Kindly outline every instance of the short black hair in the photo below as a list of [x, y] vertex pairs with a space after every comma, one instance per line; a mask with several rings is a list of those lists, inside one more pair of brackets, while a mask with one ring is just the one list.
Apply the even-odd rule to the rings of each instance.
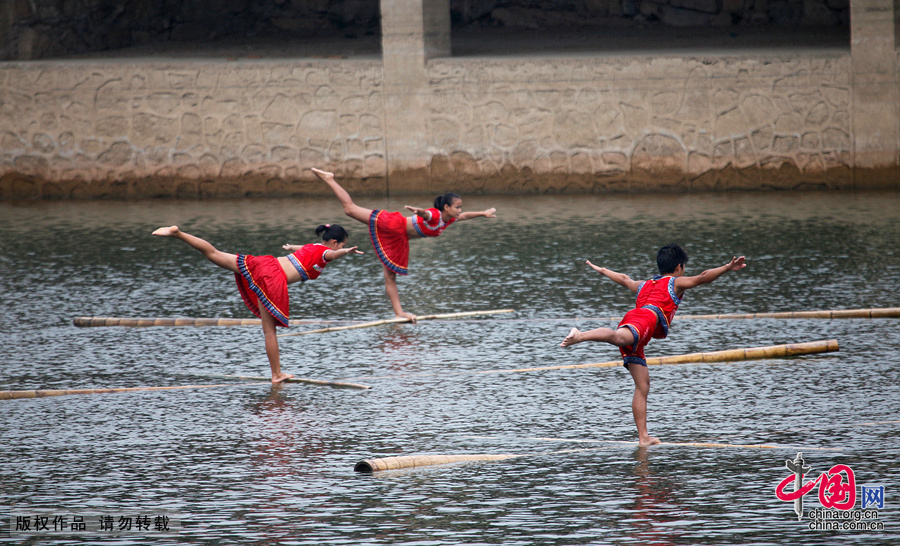
[[677, 244], [671, 243], [659, 249], [657, 253], [657, 264], [661, 275], [673, 273], [679, 265], [685, 265], [688, 261], [688, 256], [684, 249]]

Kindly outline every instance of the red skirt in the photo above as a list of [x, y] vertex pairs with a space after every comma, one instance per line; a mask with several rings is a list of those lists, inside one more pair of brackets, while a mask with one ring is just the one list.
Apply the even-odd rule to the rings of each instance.
[[377, 210], [372, 210], [369, 221], [369, 234], [378, 257], [386, 267], [398, 274], [403, 275], [408, 275], [409, 241], [406, 229], [407, 219], [402, 213]]
[[658, 316], [654, 311], [644, 308], [637, 308], [627, 312], [618, 326], [618, 328], [628, 327], [635, 336], [635, 344], [628, 346], [620, 347], [620, 352], [623, 358], [626, 369], [629, 364], [638, 364], [646, 366], [646, 361], [644, 353], [644, 348], [650, 341], [657, 326]]
[[260, 302], [276, 320], [276, 325], [285, 327], [289, 326], [289, 299], [287, 287], [287, 278], [278, 260], [272, 256], [255, 256], [238, 254], [237, 259], [237, 264], [239, 271], [235, 273], [235, 278], [242, 297], [246, 305], [256, 316], [261, 318], [259, 308]]

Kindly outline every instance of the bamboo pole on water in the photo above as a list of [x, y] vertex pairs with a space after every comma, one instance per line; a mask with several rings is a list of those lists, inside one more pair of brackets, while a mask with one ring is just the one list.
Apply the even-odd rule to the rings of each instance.
[[[224, 326], [228, 327], [241, 326], [261, 326], [261, 319], [252, 318], [173, 318], [161, 317], [135, 318], [113, 317], [77, 317], [72, 320], [75, 327], [143, 327], [166, 326]], [[326, 324], [357, 322], [353, 321], [307, 320], [291, 320], [289, 325]]]
[[[416, 468], [464, 462], [483, 461], [497, 461], [528, 457], [565, 454], [590, 451], [595, 451], [601, 448], [585, 448], [517, 454], [468, 454], [446, 455], [417, 455], [386, 457], [382, 458], [364, 459], [356, 463], [354, 467], [355, 472], [370, 473], [382, 471]], [[659, 446], [707, 448], [754, 449], [782, 449], [814, 451], [843, 451], [842, 448], [805, 447], [765, 444], [736, 444], [701, 442], [661, 442]], [[525, 440], [609, 444], [640, 447], [639, 442], [629, 441], [599, 440], [576, 440], [553, 438], [527, 438]], [[490, 438], [488, 437], [472, 437], [476, 438]]]
[[[749, 348], [744, 348], [661, 357], [646, 358], [648, 365], [662, 365], [692, 363], [729, 362], [765, 359], [781, 358], [799, 355], [839, 351], [839, 343], [835, 340], [819, 341]], [[596, 363], [540, 367], [494, 370], [487, 370], [476, 372], [480, 374], [525, 372], [564, 369], [596, 368], [603, 367], [616, 367], [622, 365], [622, 359], [618, 360]]]
[[420, 455], [388, 457], [360, 460], [354, 467], [354, 471], [370, 473], [380, 471], [422, 467], [448, 464], [460, 462], [481, 461], [496, 461], [522, 457], [526, 455], [506, 454], [470, 454], [466, 455]]
[[[760, 449], [797, 449], [809, 451], [846, 451], [841, 447], [817, 447], [773, 444], [735, 444], [716, 442], [663, 442], [655, 445], [682, 447], [729, 448]], [[547, 437], [529, 437], [527, 438], [512, 438], [516, 440], [586, 444], [608, 444], [641, 447], [639, 442], [630, 441], [588, 439], [557, 438]], [[498, 436], [469, 436], [468, 439], [495, 440], [507, 440], [510, 439]]]
[[[344, 326], [332, 327], [285, 334], [281, 334], [277, 337], [287, 337], [330, 332], [366, 328], [389, 324], [407, 323], [412, 321], [408, 318], [401, 318], [384, 319], [359, 324]], [[417, 321], [440, 319], [448, 319], [475, 316], [510, 313], [515, 311], [512, 309], [502, 309], [500, 310], [492, 310], [426, 315], [417, 317]]]
[[900, 317], [900, 306], [891, 308], [879, 308], [836, 310], [804, 311], [761, 313], [739, 314], [682, 315], [678, 317], [679, 320], [684, 319], [760, 319], [764, 318], [785, 319], [830, 319], [853, 318], [891, 318]]
[[116, 393], [140, 391], [152, 391], [207, 388], [233, 386], [236, 384], [232, 383], [229, 384], [195, 385], [178, 386], [150, 387], [110, 388], [78, 389], [61, 389], [0, 391], [0, 400], [49, 397], [70, 395]]
[[[819, 310], [739, 314], [678, 315], [677, 320], [744, 319], [812, 319], [875, 318], [900, 318], [900, 306], [889, 308], [877, 308], [834, 310]], [[76, 317], [73, 321], [74, 325], [80, 327], [107, 327], [112, 326], [135, 327], [166, 326], [258, 326], [262, 323], [259, 319], [239, 318], [175, 318], [161, 317], [135, 318], [113, 317]], [[358, 323], [355, 327], [368, 327], [386, 324], [408, 322], [408, 319], [386, 319], [369, 323], [349, 320], [291, 320], [290, 325], [353, 323]], [[522, 321], [537, 322], [551, 320], [592, 321], [618, 321], [623, 317], [577, 317], [575, 318], [550, 318], [518, 319]], [[449, 315], [434, 315], [419, 317], [419, 321], [437, 318], [458, 318], [462, 316], [475, 316], [460, 314], [456, 317]], [[307, 333], [319, 333], [335, 330], [323, 329], [300, 333], [295, 333], [286, 335], [303, 335]], [[492, 314], [492, 312], [476, 312], [476, 314]], [[500, 310], [500, 312], [512, 312], [512, 310]]]
[[[744, 348], [659, 357], [646, 358], [648, 365], [663, 365], [697, 363], [731, 362], [780, 358], [810, 354], [837, 352], [840, 346], [836, 340], [817, 341], [750, 348]], [[622, 359], [597, 363], [491, 370], [448, 372], [428, 372], [379, 376], [357, 376], [351, 379], [391, 379], [411, 377], [461, 375], [473, 375], [499, 373], [515, 373], [539, 371], [571, 369], [617, 367], [622, 365]]]
[[[843, 451], [845, 448], [833, 447], [818, 447], [766, 444], [736, 444], [713, 442], [660, 442], [660, 446], [694, 447], [717, 448], [769, 449], [799, 449], [809, 451]], [[525, 440], [556, 442], [617, 444], [639, 446], [639, 442], [629, 441], [597, 440], [589, 439], [574, 439], [539, 437], [532, 437]]]
[[[293, 377], [284, 380], [283, 382], [300, 383], [324, 386], [329, 386], [339, 388], [346, 388], [362, 390], [371, 389], [371, 386], [362, 384], [347, 382], [323, 380]], [[217, 374], [204, 374], [203, 377], [235, 379], [237, 380], [258, 382], [265, 381], [271, 381], [272, 378], [260, 376], [228, 375]]]

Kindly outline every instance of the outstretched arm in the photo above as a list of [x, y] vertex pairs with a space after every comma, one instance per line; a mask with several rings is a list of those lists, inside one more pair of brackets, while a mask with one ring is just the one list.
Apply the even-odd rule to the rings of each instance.
[[426, 222], [431, 220], [432, 213], [429, 210], [407, 205], [405, 208], [410, 211], [414, 212], [417, 215], [423, 218]]
[[301, 245], [283, 244], [282, 249], [287, 251], [294, 252], [301, 249], [300, 248], [304, 245]]
[[363, 254], [363, 252], [359, 251], [357, 246], [353, 246], [355, 247], [344, 248], [336, 250], [328, 250], [324, 252], [323, 257], [326, 262], [330, 262], [340, 258], [348, 254], [352, 253], [359, 254]]
[[634, 280], [625, 274], [616, 272], [603, 267], [599, 267], [593, 264], [587, 259], [586, 263], [597, 272], [609, 278], [618, 284], [629, 289], [636, 294], [640, 286], [640, 282]]
[[461, 221], [479, 217], [491, 218], [495, 218], [496, 208], [490, 208], [483, 211], [471, 211], [463, 212], [458, 216], [457, 221]]
[[737, 271], [747, 266], [746, 261], [744, 256], [732, 258], [729, 263], [722, 266], [704, 271], [698, 275], [692, 276], [684, 276], [676, 277], [675, 282], [675, 288], [679, 293], [691, 288], [712, 282], [724, 274], [729, 271]]

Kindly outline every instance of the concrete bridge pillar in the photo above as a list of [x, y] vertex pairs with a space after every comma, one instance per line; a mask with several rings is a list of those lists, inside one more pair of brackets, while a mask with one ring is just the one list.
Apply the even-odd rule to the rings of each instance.
[[385, 131], [388, 187], [389, 194], [400, 194], [422, 189], [421, 178], [429, 175], [427, 129], [425, 124], [428, 86], [425, 66], [429, 58], [450, 56], [450, 0], [382, 0], [381, 9]]
[[854, 186], [897, 188], [896, 176], [900, 170], [900, 120], [900, 109], [897, 85], [897, 41], [900, 0], [851, 0], [851, 51], [853, 107], [854, 182]]

